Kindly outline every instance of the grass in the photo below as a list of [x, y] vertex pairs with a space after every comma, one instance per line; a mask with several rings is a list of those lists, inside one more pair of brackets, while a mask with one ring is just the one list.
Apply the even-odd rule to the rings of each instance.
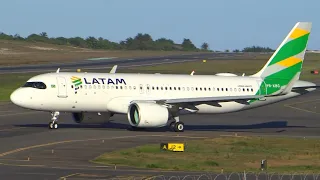
[[215, 172], [221, 172], [221, 168], [226, 172], [238, 172], [249, 171], [256, 172], [260, 171], [260, 163], [262, 159], [267, 159], [268, 169], [269, 172], [285, 173], [320, 173], [320, 140], [316, 139], [291, 138], [259, 137], [220, 137], [222, 138], [207, 139], [203, 140], [185, 141], [186, 147], [184, 152], [176, 152], [160, 151], [160, 144], [151, 144], [113, 152], [106, 153], [92, 160], [95, 163], [111, 165], [115, 164], [131, 166], [143, 168], [150, 168], [170, 170], [206, 171]]
[[0, 91], [0, 101], [8, 101], [11, 93], [17, 88], [21, 86], [31, 77], [37, 74], [33, 73], [28, 73], [26, 74], [2, 74], [0, 77], [1, 86]]
[[[194, 70], [196, 74], [214, 74], [224, 72], [229, 72], [234, 73], [241, 76], [244, 72], [247, 76], [255, 73], [261, 69], [267, 61], [271, 55], [267, 55], [251, 56], [246, 55], [244, 56], [238, 57], [233, 60], [218, 59], [214, 60], [207, 60], [206, 63], [203, 63], [202, 60], [190, 62], [180, 63], [166, 64], [149, 66], [141, 67], [135, 67], [128, 69], [134, 72], [146, 72], [153, 73], [157, 72], [162, 73], [173, 73], [190, 74]], [[320, 70], [320, 54], [308, 53], [303, 64], [302, 73], [300, 77], [301, 80], [315, 80], [319, 79], [319, 75], [315, 75], [310, 73], [311, 70]]]
[[95, 50], [62, 45], [55, 45], [38, 42], [11, 41], [6, 40], [0, 40], [0, 66], [16, 65], [29, 64], [34, 64], [58, 62], [66, 62], [77, 61], [91, 58], [110, 57], [128, 58], [141, 57], [161, 56], [168, 55], [191, 54], [196, 54], [201, 52], [193, 52], [171, 51], [140, 51], [108, 50]]

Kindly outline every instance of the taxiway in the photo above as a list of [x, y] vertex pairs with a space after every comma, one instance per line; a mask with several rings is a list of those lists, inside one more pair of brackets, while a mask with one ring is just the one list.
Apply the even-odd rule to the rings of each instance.
[[99, 179], [123, 176], [143, 176], [168, 175], [166, 176], [201, 174], [201, 172], [179, 172], [167, 171], [145, 170], [113, 165], [107, 166], [92, 163], [89, 161], [105, 152], [150, 143], [158, 143], [176, 140], [225, 136], [232, 136], [236, 134], [240, 136], [290, 136], [310, 138], [320, 138], [320, 112], [319, 99], [320, 91], [316, 92], [275, 104], [251, 110], [234, 113], [217, 115], [192, 115], [182, 116], [181, 120], [185, 122], [185, 132], [181, 133], [170, 132], [168, 128], [152, 129], [145, 131], [129, 131], [126, 116], [122, 115], [115, 115], [110, 122], [104, 125], [83, 125], [74, 123], [69, 114], [63, 114], [59, 119], [60, 126], [58, 130], [49, 130], [47, 126], [50, 119], [50, 113], [38, 112], [21, 109], [10, 103], [0, 105], [0, 143], [0, 176], [6, 179], [55, 179], [68, 176], [73, 179]]

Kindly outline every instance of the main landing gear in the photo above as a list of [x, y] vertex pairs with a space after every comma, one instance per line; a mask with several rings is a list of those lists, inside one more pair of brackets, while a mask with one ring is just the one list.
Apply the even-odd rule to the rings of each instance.
[[171, 122], [169, 126], [170, 128], [170, 130], [177, 132], [183, 132], [184, 130], [184, 123], [179, 121], [179, 117], [177, 116], [178, 117], [174, 117], [174, 120], [176, 121]]
[[53, 112], [52, 111], [51, 116], [52, 116], [51, 121], [49, 124], [49, 129], [58, 129], [58, 122], [57, 124], [58, 116], [61, 114], [57, 111]]

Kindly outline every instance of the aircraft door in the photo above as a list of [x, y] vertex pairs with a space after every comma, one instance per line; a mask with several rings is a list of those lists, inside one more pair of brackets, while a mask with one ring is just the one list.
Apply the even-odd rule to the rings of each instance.
[[67, 88], [66, 79], [63, 77], [57, 77], [58, 91], [58, 97], [61, 98], [66, 98], [67, 96]]
[[259, 80], [257, 81], [259, 90], [259, 95], [267, 95], [267, 88], [265, 82], [263, 80]]

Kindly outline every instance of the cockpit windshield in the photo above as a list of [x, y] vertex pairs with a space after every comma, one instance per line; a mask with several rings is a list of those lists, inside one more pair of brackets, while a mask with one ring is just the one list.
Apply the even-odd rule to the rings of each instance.
[[42, 82], [27, 82], [21, 87], [30, 87], [38, 89], [46, 89], [46, 85]]

